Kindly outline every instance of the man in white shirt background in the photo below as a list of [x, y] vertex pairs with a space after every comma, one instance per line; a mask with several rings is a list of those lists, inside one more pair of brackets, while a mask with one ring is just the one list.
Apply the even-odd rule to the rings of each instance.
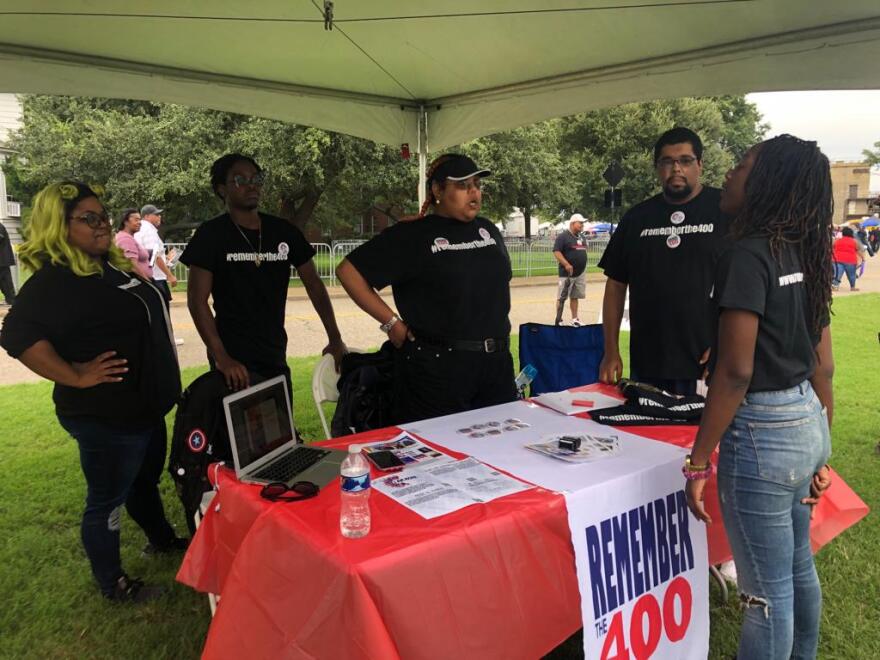
[[176, 286], [177, 280], [167, 263], [166, 259], [173, 259], [174, 254], [166, 255], [165, 246], [158, 232], [161, 221], [162, 210], [153, 205], [149, 204], [142, 207], [141, 212], [142, 221], [140, 230], [134, 235], [135, 239], [150, 255], [150, 263], [152, 267], [154, 284], [161, 290], [169, 307], [171, 300], [171, 287]]

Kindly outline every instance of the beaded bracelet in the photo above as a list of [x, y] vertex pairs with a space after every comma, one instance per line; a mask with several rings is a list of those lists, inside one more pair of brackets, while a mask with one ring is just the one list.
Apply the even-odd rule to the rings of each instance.
[[701, 480], [710, 478], [714, 471], [713, 465], [709, 464], [707, 468], [701, 471], [695, 471], [691, 469], [688, 469], [687, 465], [682, 466], [682, 473], [686, 480]]

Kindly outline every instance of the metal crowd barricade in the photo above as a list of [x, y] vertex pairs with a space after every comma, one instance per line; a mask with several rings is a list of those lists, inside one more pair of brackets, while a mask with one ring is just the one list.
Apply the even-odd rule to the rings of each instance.
[[[521, 237], [506, 237], [504, 241], [511, 260], [513, 277], [528, 277], [544, 275], [553, 275], [557, 273], [557, 263], [552, 253], [553, 240], [545, 238], [526, 239]], [[311, 243], [316, 252], [313, 262], [321, 279], [331, 285], [336, 285], [335, 268], [345, 257], [357, 247], [363, 244], [364, 240], [335, 241], [332, 245], [325, 243]], [[610, 237], [606, 234], [587, 238], [588, 266], [595, 267], [607, 246]], [[166, 250], [174, 249], [177, 253], [172, 270], [180, 283], [187, 283], [188, 269], [184, 264], [179, 262], [179, 257], [186, 248], [187, 243], [166, 243]], [[295, 277], [295, 269], [291, 270], [291, 278]]]
[[336, 285], [335, 271], [336, 266], [350, 253], [356, 248], [366, 242], [365, 240], [348, 240], [346, 241], [342, 241], [334, 242], [332, 248], [332, 257], [333, 269], [331, 275], [331, 284]]

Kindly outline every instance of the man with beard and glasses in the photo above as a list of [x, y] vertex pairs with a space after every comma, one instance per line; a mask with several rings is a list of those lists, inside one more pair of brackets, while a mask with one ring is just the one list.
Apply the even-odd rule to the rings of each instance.
[[630, 298], [630, 378], [654, 385], [674, 394], [693, 394], [704, 373], [713, 336], [713, 320], [710, 303], [715, 263], [727, 242], [728, 220], [719, 210], [720, 190], [701, 184], [703, 146], [698, 135], [685, 127], [676, 127], [663, 134], [654, 146], [654, 163], [662, 192], [638, 204], [627, 212], [613, 235], [599, 264], [607, 276], [603, 302], [604, 356], [600, 366], [600, 381], [615, 384], [622, 375], [622, 362], [619, 350], [619, 331], [628, 289]]
[[[262, 170], [251, 157], [233, 153], [219, 158], [211, 168], [211, 188], [226, 207], [226, 212], [201, 224], [180, 259], [190, 268], [187, 294], [190, 313], [207, 348], [212, 366], [223, 374], [229, 388], [239, 390], [251, 385], [249, 371], [266, 378], [284, 374], [290, 387], [290, 373], [286, 360], [288, 338], [285, 328], [285, 311], [291, 272], [294, 267], [327, 334], [328, 344], [322, 352], [333, 354], [337, 366], [346, 349], [339, 332], [330, 298], [312, 260], [315, 251], [298, 228], [286, 220], [258, 211], [264, 178]], [[209, 305], [209, 296], [213, 301], [213, 314]]]

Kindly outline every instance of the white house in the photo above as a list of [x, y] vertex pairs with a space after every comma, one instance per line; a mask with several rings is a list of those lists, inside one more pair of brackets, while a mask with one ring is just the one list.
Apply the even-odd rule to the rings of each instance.
[[[10, 132], [20, 128], [22, 119], [22, 107], [15, 94], [5, 93], [0, 93], [0, 162], [2, 162], [11, 151], [7, 148], [7, 139]], [[21, 209], [19, 203], [10, 199], [7, 192], [5, 178], [0, 168], [0, 219], [7, 228], [14, 242], [20, 239], [20, 231]]]

